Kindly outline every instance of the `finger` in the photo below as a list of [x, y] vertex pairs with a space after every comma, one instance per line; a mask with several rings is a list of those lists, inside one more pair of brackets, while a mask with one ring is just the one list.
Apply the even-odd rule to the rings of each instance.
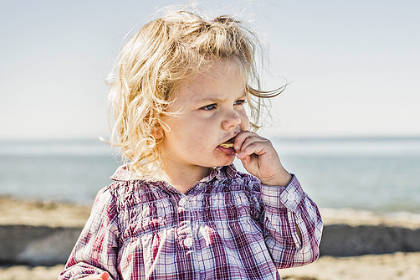
[[255, 154], [259, 156], [265, 153], [264, 151], [265, 145], [266, 147], [265, 143], [259, 142], [255, 142], [250, 144], [237, 155], [240, 158], [242, 158], [246, 156], [250, 156], [253, 154]]
[[252, 161], [258, 157], [257, 155], [253, 154], [249, 155], [245, 155], [244, 157], [240, 158], [241, 161], [244, 166], [245, 167], [250, 165]]
[[241, 131], [235, 138], [234, 143], [234, 147], [235, 151], [237, 151], [241, 150], [242, 145], [245, 139], [250, 136], [254, 135], [254, 133], [249, 131]]
[[245, 156], [241, 158], [240, 159], [244, 165], [245, 165], [249, 164], [250, 160], [250, 156], [248, 155]]
[[267, 143], [268, 140], [257, 137], [251, 136], [247, 138], [246, 138], [241, 147], [241, 150], [237, 151], [240, 153], [244, 150], [250, 145], [254, 143], [260, 143], [262, 144]]
[[256, 144], [264, 145], [265, 142], [260, 140], [255, 140], [257, 141], [250, 141], [247, 143], [243, 145], [241, 150], [237, 152], [237, 156], [238, 158], [242, 158], [249, 155], [255, 154], [259, 155], [262, 153], [259, 153], [257, 154], [254, 147], [256, 146]]

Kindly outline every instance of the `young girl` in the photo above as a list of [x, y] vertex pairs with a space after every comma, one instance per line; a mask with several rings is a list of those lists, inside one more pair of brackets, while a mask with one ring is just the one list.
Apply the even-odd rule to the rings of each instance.
[[[282, 89], [266, 92], [253, 88], [251, 82], [259, 84], [254, 61], [256, 38], [237, 21], [224, 15], [209, 21], [191, 12], [179, 11], [150, 22], [140, 29], [121, 51], [116, 77], [111, 86], [111, 97], [115, 119], [113, 138], [127, 160], [112, 176], [114, 182], [99, 191], [94, 202], [91, 214], [77, 242], [59, 279], [280, 279], [278, 269], [302, 265], [318, 259], [322, 222], [317, 206], [302, 189], [295, 175], [289, 173], [282, 165], [270, 141], [251, 131], [256, 126], [249, 121], [245, 107], [248, 103], [254, 121], [258, 119], [260, 98], [271, 97], [280, 93]], [[238, 172], [232, 164], [236, 155], [250, 174]]]

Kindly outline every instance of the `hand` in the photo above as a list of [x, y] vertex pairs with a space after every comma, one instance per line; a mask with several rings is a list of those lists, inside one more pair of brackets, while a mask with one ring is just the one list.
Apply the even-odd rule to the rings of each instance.
[[101, 273], [103, 274], [97, 275], [91, 275], [78, 279], [81, 280], [108, 280], [109, 278], [109, 274], [106, 272]]
[[283, 186], [287, 185], [291, 178], [291, 176], [284, 168], [281, 163], [277, 153], [269, 140], [262, 137], [253, 132], [247, 131], [241, 131], [236, 137], [234, 143], [234, 148], [237, 153], [237, 157], [240, 159], [245, 169], [251, 174], [259, 178], [262, 183], [266, 185], [276, 185]]

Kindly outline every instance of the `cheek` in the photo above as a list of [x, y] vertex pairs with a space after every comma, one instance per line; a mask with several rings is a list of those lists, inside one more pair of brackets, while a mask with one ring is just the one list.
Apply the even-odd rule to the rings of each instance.
[[180, 148], [181, 146], [183, 150], [199, 150], [204, 148], [204, 144], [208, 143], [212, 139], [212, 135], [211, 131], [210, 126], [202, 123], [184, 121], [189, 125], [180, 125], [176, 126], [170, 134], [169, 137], [172, 141], [171, 141], [174, 146]]

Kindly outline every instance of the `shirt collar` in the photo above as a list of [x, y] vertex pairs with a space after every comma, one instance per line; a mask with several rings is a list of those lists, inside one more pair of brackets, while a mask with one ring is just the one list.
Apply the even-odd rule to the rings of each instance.
[[[209, 182], [216, 178], [219, 180], [222, 180], [228, 178], [232, 178], [236, 175], [237, 171], [233, 164], [230, 165], [212, 168], [210, 174], [199, 181], [202, 182]], [[120, 165], [116, 170], [110, 178], [115, 181], [127, 181], [134, 180], [138, 179], [129, 171], [128, 165]]]
[[131, 175], [128, 169], [128, 165], [122, 165], [120, 166], [119, 166], [110, 178], [115, 181], [127, 181], [132, 180]]

